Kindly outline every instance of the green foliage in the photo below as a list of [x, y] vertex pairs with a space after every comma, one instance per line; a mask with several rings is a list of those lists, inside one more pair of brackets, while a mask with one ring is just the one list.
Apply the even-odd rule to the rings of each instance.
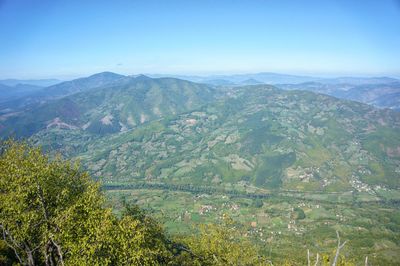
[[270, 188], [275, 188], [273, 189], [279, 188], [282, 184], [283, 170], [292, 165], [295, 161], [296, 156], [295, 153], [290, 153], [288, 154], [282, 154], [266, 156], [262, 157], [259, 169], [257, 171], [255, 183], [258, 186], [266, 186]]
[[263, 201], [260, 199], [257, 199], [253, 200], [253, 206], [256, 208], [261, 208], [263, 205]]
[[17, 259], [15, 256], [14, 251], [9, 247], [5, 241], [1, 240], [0, 241], [0, 265], [8, 266], [9, 265], [11, 266]]
[[[199, 234], [194, 236], [191, 236], [181, 239], [190, 249], [192, 253], [183, 255], [180, 259], [179, 263], [182, 265], [218, 265], [222, 266], [227, 265], [269, 265], [266, 259], [258, 255], [257, 248], [249, 240], [244, 238], [240, 233], [240, 231], [229, 217], [224, 216], [221, 224], [200, 225]], [[188, 257], [192, 257], [189, 261]]]
[[303, 209], [296, 207], [295, 209], [294, 207], [295, 217], [293, 218], [300, 220], [305, 219], [306, 217], [305, 213], [304, 213]]
[[5, 241], [13, 249], [20, 263], [30, 265], [46, 263], [64, 263], [68, 265], [151, 265], [171, 260], [171, 255], [161, 227], [152, 219], [135, 214], [138, 210], [130, 208], [120, 219], [114, 216], [109, 209], [103, 207], [104, 200], [98, 189], [98, 185], [92, 181], [87, 173], [81, 172], [78, 165], [69, 161], [64, 161], [58, 156], [51, 160], [37, 148], [33, 148], [24, 143], [20, 144], [13, 141], [6, 141], [1, 144], [0, 171], [0, 226], [1, 232], [4, 237], [1, 248], [3, 254], [9, 257], [9, 248], [3, 253]]

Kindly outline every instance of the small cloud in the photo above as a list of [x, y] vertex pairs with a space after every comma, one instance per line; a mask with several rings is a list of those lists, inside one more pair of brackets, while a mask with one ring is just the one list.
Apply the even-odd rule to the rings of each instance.
[[122, 63], [117, 63], [116, 67], [117, 66], [122, 66], [124, 64]]

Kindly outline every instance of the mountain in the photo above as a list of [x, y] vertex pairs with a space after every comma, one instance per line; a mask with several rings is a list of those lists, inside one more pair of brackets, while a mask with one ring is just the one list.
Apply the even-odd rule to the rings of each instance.
[[110, 72], [104, 72], [95, 74], [88, 77], [76, 79], [75, 80], [63, 82], [46, 88], [41, 94], [47, 97], [60, 97], [84, 91], [93, 88], [97, 87], [106, 86], [126, 78], [125, 76]]
[[[389, 108], [395, 110], [400, 110], [400, 81], [389, 78], [376, 78], [372, 79], [368, 79], [364, 82], [360, 82], [357, 78], [353, 83], [335, 83], [328, 81], [327, 83], [319, 82], [310, 82], [298, 84], [284, 84], [276, 85], [280, 88], [290, 90], [306, 90], [325, 94], [344, 99], [348, 99], [373, 105], [380, 108]], [[373, 82], [382, 82], [386, 81], [388, 83], [375, 83]]]
[[389, 108], [398, 111], [400, 111], [400, 91], [396, 91], [398, 92], [386, 94], [381, 96], [377, 97], [370, 101], [370, 104], [382, 108]]
[[343, 84], [364, 85], [385, 84], [399, 82], [399, 80], [394, 78], [386, 77], [369, 77], [371, 78], [365, 77], [339, 77], [337, 78], [325, 79], [317, 80], [315, 81], [320, 82], [326, 84]]
[[0, 102], [8, 99], [11, 97], [12, 97], [13, 91], [13, 87], [1, 84], [0, 85]]
[[[259, 85], [225, 88], [215, 88], [211, 86], [173, 78], [150, 78], [143, 75], [132, 77], [104, 73], [68, 83], [76, 86], [61, 85], [66, 88], [61, 94], [76, 93], [37, 104], [19, 112], [0, 116], [0, 136], [30, 137], [33, 141], [51, 150], [59, 150], [69, 157], [79, 157], [87, 168], [95, 175], [111, 183], [155, 182], [169, 184], [188, 184], [222, 187], [233, 187], [245, 184], [264, 189], [284, 189], [312, 191], [349, 191], [363, 188], [373, 190], [380, 186], [392, 189], [399, 188], [400, 142], [400, 114], [389, 110], [379, 110], [364, 104], [305, 91], [289, 91], [266, 85]], [[317, 82], [307, 86], [319, 86]], [[332, 84], [324, 85], [331, 89]]]
[[206, 86], [176, 79], [154, 79], [142, 77], [134, 78], [124, 86], [114, 86], [91, 90], [64, 98], [20, 116], [15, 120], [9, 119], [2, 125], [8, 133], [22, 133], [28, 128], [36, 130], [27, 132], [35, 143], [43, 145], [46, 149], [62, 151], [66, 156], [79, 158], [90, 172], [108, 184], [133, 184], [139, 182], [204, 186], [243, 189], [247, 186], [263, 189], [310, 191], [366, 191], [371, 194], [380, 189], [398, 189], [400, 185], [400, 114], [389, 110], [378, 110], [368, 105], [304, 91], [285, 91], [266, 85], [236, 87], [222, 92]]
[[[235, 86], [236, 84], [228, 80], [222, 79], [211, 79], [209, 80], [201, 80], [200, 82], [211, 85], [220, 86]], [[189, 78], [188, 80], [190, 80]]]
[[38, 91], [42, 89], [42, 87], [33, 85], [25, 84], [17, 84], [13, 86], [6, 85], [0, 84], [0, 103], [3, 102], [9, 101], [20, 98], [25, 97]]
[[382, 84], [373, 84], [359, 85], [352, 88], [344, 92], [338, 94], [339, 97], [358, 101], [374, 105], [381, 108], [389, 108], [397, 110], [400, 110], [400, 82], [392, 82], [394, 83]]
[[128, 130], [146, 122], [168, 115], [172, 115], [196, 108], [205, 103], [214, 99], [215, 94], [213, 90], [207, 86], [186, 81], [169, 78], [153, 79], [144, 76], [128, 77], [107, 73], [101, 73], [88, 78], [71, 81], [47, 88], [46, 95], [67, 95], [73, 92], [79, 92], [59, 99], [51, 100], [45, 103], [33, 105], [22, 112], [4, 115], [0, 119], [1, 136], [14, 135], [18, 137], [27, 137], [42, 130], [53, 128], [82, 129], [87, 132], [100, 135]]
[[102, 72], [88, 77], [67, 81], [38, 90], [23, 97], [19, 97], [15, 99], [9, 99], [8, 101], [0, 103], [0, 112], [5, 113], [12, 113], [19, 112], [24, 109], [29, 108], [36, 108], [36, 104], [42, 104], [50, 100], [61, 98], [72, 94], [92, 89], [92, 88], [106, 86], [118, 81], [129, 80], [128, 77], [110, 72]]
[[400, 81], [398, 79], [387, 77], [349, 77], [327, 78], [308, 76], [304, 76], [265, 72], [259, 73], [240, 74], [226, 75], [195, 76], [191, 75], [179, 75], [157, 74], [149, 74], [150, 77], [173, 77], [188, 80], [195, 82], [204, 83], [214, 85], [247, 85], [270, 84], [274, 85], [291, 84], [291, 85], [311, 83], [321, 84], [335, 86], [342, 85], [351, 85], [355, 86], [360, 85], [371, 85], [388, 84], [398, 82]]
[[194, 82], [198, 82], [210, 85], [217, 86], [226, 86], [224, 87], [230, 86], [234, 86], [253, 85], [264, 84], [264, 83], [255, 79], [251, 78], [238, 82], [230, 80], [229, 78], [225, 77], [226, 79], [216, 77], [215, 79], [209, 78], [211, 79], [202, 79], [197, 78], [191, 79], [192, 78], [183, 77], [184, 79], [193, 81]]
[[[321, 78], [314, 77], [291, 75], [265, 72], [249, 74], [223, 75], [199, 76], [172, 75], [158, 74], [148, 75], [151, 77], [172, 77], [189, 80], [195, 82], [197, 82], [215, 85], [253, 85], [262, 83], [269, 84], [292, 83], [301, 83], [320, 79]], [[224, 84], [219, 84], [214, 81], [223, 81]], [[252, 83], [245, 82], [250, 80]], [[254, 83], [255, 80], [258, 83]]]
[[263, 82], [261, 82], [255, 79], [251, 78], [249, 79], [247, 79], [239, 83], [242, 85], [256, 85], [263, 84]]
[[91, 145], [92, 149], [80, 155], [87, 164], [90, 170], [110, 181], [143, 179], [169, 183], [187, 183], [212, 186], [216, 185], [229, 186], [245, 181], [255, 186], [273, 189], [281, 188], [288, 189], [337, 191], [356, 189], [359, 183], [370, 185], [380, 185], [396, 188], [400, 186], [398, 169], [400, 154], [400, 115], [390, 112], [380, 112], [368, 106], [351, 102], [345, 102], [325, 96], [306, 92], [285, 92], [269, 87], [247, 87], [236, 90], [227, 100], [207, 105], [199, 110], [145, 125], [135, 131], [107, 137]]
[[61, 82], [61, 80], [55, 79], [37, 79], [39, 80], [31, 79], [27, 80], [15, 79], [3, 79], [5, 80], [0, 80], [0, 84], [1, 84], [13, 87], [14, 86], [18, 84], [24, 84], [36, 86], [41, 87], [45, 87], [54, 85]]
[[266, 72], [260, 72], [262, 73], [248, 74], [241, 74], [233, 75], [219, 76], [219, 78], [228, 80], [235, 83], [241, 83], [247, 80], [255, 80], [262, 83], [269, 84], [290, 83], [294, 84], [295, 83], [301, 83], [315, 80], [318, 78], [313, 77], [293, 75], [282, 74]]

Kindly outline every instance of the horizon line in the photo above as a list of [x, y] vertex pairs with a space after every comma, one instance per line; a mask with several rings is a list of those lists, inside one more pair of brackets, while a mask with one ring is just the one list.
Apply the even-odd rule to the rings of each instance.
[[210, 77], [232, 76], [239, 75], [250, 75], [267, 73], [270, 74], [285, 75], [301, 77], [319, 78], [323, 79], [336, 78], [389, 78], [400, 79], [400, 74], [380, 73], [381, 72], [373, 73], [348, 73], [350, 74], [341, 73], [341, 74], [332, 72], [320, 73], [311, 72], [307, 73], [295, 72], [265, 71], [245, 71], [241, 72], [233, 71], [217, 71], [204, 73], [200, 72], [194, 72], [190, 73], [180, 72], [171, 73], [165, 72], [138, 72], [116, 71], [104, 70], [106, 71], [93, 72], [89, 74], [65, 74], [55, 75], [36, 77], [32, 76], [26, 77], [1, 77], [0, 80], [49, 80], [53, 79], [56, 80], [65, 81], [88, 77], [96, 74], [108, 72], [126, 76], [146, 75], [147, 76], [151, 75], [160, 76], [166, 76], [199, 77], [203, 78]]

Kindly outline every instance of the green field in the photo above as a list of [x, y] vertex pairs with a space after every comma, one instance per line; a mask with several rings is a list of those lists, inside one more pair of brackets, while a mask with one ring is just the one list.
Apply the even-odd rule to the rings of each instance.
[[277, 263], [282, 262], [291, 255], [299, 259], [299, 265], [306, 262], [306, 253], [308, 248], [312, 254], [321, 253], [329, 253], [336, 247], [336, 229], [340, 232], [343, 239], [350, 240], [343, 251], [345, 256], [360, 265], [367, 255], [372, 265], [398, 265], [400, 261], [400, 213], [398, 203], [384, 201], [376, 202], [376, 197], [369, 197], [364, 194], [351, 194], [347, 193], [325, 194], [294, 193], [288, 192], [265, 199], [254, 199], [243, 196], [229, 196], [218, 193], [200, 193], [155, 189], [132, 189], [130, 190], [107, 190], [106, 194], [110, 204], [117, 214], [123, 200], [137, 204], [143, 208], [151, 215], [162, 221], [168, 233], [172, 235], [183, 234], [191, 234], [196, 232], [197, 225], [204, 223], [217, 223], [225, 215], [231, 217], [243, 230], [243, 237], [252, 239], [264, 254]]

